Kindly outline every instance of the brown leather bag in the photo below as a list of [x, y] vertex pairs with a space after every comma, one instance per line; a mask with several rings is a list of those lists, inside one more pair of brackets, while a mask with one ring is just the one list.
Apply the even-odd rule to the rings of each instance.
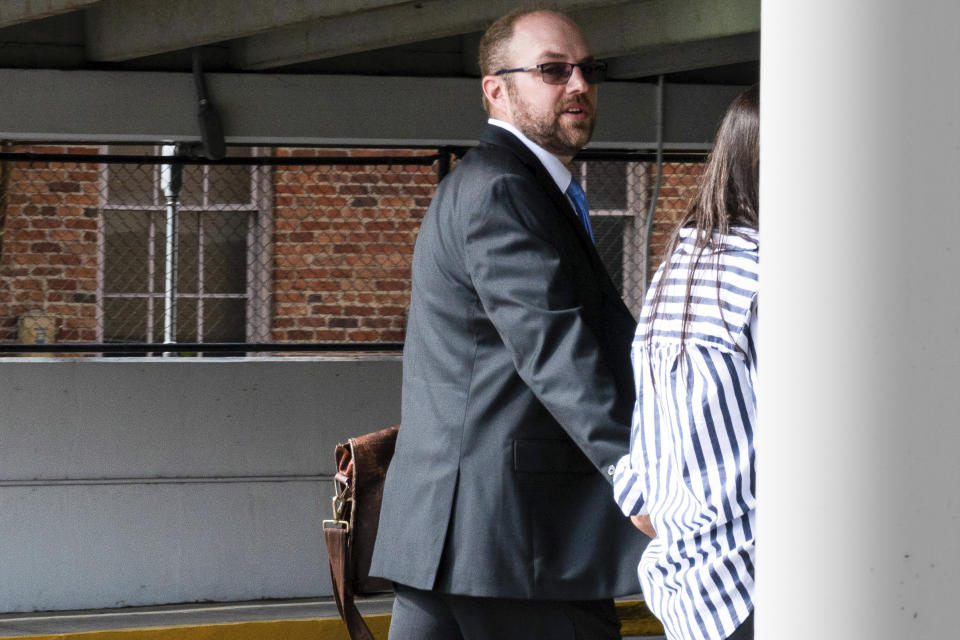
[[392, 591], [392, 584], [386, 580], [368, 576], [377, 530], [385, 476], [395, 448], [398, 426], [393, 426], [376, 432], [349, 439], [346, 443], [338, 444], [335, 451], [337, 470], [334, 480], [333, 519], [323, 521], [322, 525], [328, 550], [334, 596], [341, 616], [352, 640], [375, 640], [355, 604], [354, 596]]

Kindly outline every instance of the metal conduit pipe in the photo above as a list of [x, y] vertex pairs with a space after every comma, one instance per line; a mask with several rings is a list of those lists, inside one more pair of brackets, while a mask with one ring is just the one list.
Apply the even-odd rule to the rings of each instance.
[[653, 222], [656, 209], [662, 180], [663, 162], [664, 128], [664, 77], [662, 73], [658, 78], [656, 104], [656, 135], [657, 139], [656, 158], [657, 172], [645, 226], [644, 246], [642, 272], [642, 290], [645, 296], [648, 286], [648, 276], [650, 259], [649, 254]]
[[[164, 344], [173, 344], [176, 340], [177, 296], [177, 261], [179, 240], [178, 235], [178, 218], [179, 200], [182, 183], [182, 165], [175, 160], [170, 164], [161, 165], [161, 184], [166, 203], [165, 249], [164, 308]], [[161, 152], [165, 156], [177, 156], [176, 145], [164, 145]]]

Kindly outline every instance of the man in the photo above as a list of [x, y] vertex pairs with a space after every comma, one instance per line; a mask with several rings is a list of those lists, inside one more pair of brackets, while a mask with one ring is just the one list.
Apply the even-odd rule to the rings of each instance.
[[394, 581], [397, 589], [390, 640], [620, 638], [612, 596], [639, 592], [635, 567], [647, 538], [635, 531], [610, 498], [613, 466], [627, 452], [634, 395], [629, 353], [635, 322], [606, 273], [589, 235], [588, 222], [564, 193], [572, 179], [567, 166], [592, 135], [603, 65], [594, 62], [578, 25], [559, 13], [540, 10], [510, 13], [493, 24], [480, 42], [483, 97], [491, 120], [479, 141], [439, 187], [419, 233], [412, 268], [412, 293], [403, 361], [402, 419], [396, 451], [387, 476], [379, 530], [371, 573]]

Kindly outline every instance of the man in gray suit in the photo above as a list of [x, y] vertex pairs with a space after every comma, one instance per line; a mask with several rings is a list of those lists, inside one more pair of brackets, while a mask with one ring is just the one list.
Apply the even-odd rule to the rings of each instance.
[[613, 596], [639, 592], [635, 568], [647, 539], [620, 514], [610, 495], [614, 464], [628, 449], [630, 419], [635, 397], [629, 354], [635, 323], [603, 266], [592, 241], [586, 212], [575, 208], [583, 193], [567, 195], [570, 161], [591, 137], [603, 65], [594, 61], [579, 27], [564, 15], [543, 10], [511, 13], [494, 23], [480, 41], [483, 99], [491, 118], [479, 141], [438, 188], [417, 240], [412, 269], [412, 294], [403, 360], [402, 418], [396, 450], [387, 477], [372, 573], [393, 580], [397, 589], [390, 640], [620, 638]]

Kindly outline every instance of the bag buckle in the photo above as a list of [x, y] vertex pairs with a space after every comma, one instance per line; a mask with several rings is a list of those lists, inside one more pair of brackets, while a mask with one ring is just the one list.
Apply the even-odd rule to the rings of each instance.
[[322, 520], [322, 529], [340, 529], [345, 530], [348, 534], [350, 529], [349, 522], [341, 520]]
[[346, 493], [346, 486], [334, 480], [335, 494], [331, 499], [331, 504], [333, 519], [323, 520], [322, 525], [323, 529], [333, 528], [346, 530], [348, 533], [350, 528], [349, 521], [344, 519], [345, 512], [348, 501], [344, 497]]

